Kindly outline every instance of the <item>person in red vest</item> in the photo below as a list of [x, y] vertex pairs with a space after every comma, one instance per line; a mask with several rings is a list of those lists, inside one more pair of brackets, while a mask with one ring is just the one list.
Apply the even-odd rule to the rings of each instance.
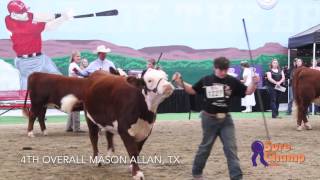
[[27, 80], [29, 75], [34, 72], [44, 72], [57, 74], [61, 74], [56, 66], [50, 58], [42, 53], [42, 44], [41, 33], [45, 30], [52, 30], [67, 20], [71, 19], [71, 13], [54, 14], [50, 15], [29, 12], [29, 8], [20, 0], [12, 0], [8, 3], [7, 8], [9, 12], [5, 19], [6, 27], [10, 34], [10, 37], [12, 41], [13, 49], [16, 54], [15, 63], [16, 68], [20, 71], [20, 84], [21, 89], [27, 89]]

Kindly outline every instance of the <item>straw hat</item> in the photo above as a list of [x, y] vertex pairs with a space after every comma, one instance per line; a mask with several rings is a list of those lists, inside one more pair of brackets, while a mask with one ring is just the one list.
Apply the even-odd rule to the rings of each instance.
[[100, 45], [98, 46], [97, 46], [96, 50], [93, 52], [97, 53], [102, 52], [103, 53], [107, 53], [111, 52], [111, 49], [110, 48], [106, 48], [105, 45]]

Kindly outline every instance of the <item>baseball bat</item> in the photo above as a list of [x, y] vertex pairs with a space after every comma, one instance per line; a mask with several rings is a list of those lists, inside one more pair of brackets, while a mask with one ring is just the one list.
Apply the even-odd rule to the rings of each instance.
[[85, 18], [89, 17], [102, 16], [114, 16], [118, 15], [118, 10], [114, 9], [114, 10], [103, 11], [101, 12], [86, 14], [79, 15], [72, 17], [75, 18]]

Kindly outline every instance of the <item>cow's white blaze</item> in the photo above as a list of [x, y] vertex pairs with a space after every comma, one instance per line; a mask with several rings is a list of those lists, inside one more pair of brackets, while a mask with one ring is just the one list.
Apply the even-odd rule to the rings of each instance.
[[139, 118], [136, 123], [131, 125], [131, 126], [128, 130], [129, 135], [135, 138], [136, 141], [139, 142], [147, 138], [151, 131], [154, 123], [149, 124], [148, 122], [144, 120]]
[[160, 70], [148, 69], [143, 78], [145, 82], [148, 89], [152, 90], [156, 89], [156, 92], [149, 91], [146, 93], [142, 92], [144, 96], [149, 110], [155, 113], [159, 104], [166, 98], [170, 96], [172, 93], [174, 88], [170, 82], [168, 82], [167, 74], [163, 71]]

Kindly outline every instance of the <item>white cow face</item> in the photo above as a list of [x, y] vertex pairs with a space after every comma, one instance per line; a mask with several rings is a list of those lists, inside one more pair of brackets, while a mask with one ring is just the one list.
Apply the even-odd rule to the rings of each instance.
[[147, 89], [148, 89], [148, 93], [154, 93], [159, 95], [163, 95], [165, 97], [169, 97], [173, 92], [174, 88], [172, 84], [168, 81], [168, 76], [165, 72], [161, 70], [157, 70], [149, 68], [146, 72], [143, 77], [144, 82], [145, 81]]

